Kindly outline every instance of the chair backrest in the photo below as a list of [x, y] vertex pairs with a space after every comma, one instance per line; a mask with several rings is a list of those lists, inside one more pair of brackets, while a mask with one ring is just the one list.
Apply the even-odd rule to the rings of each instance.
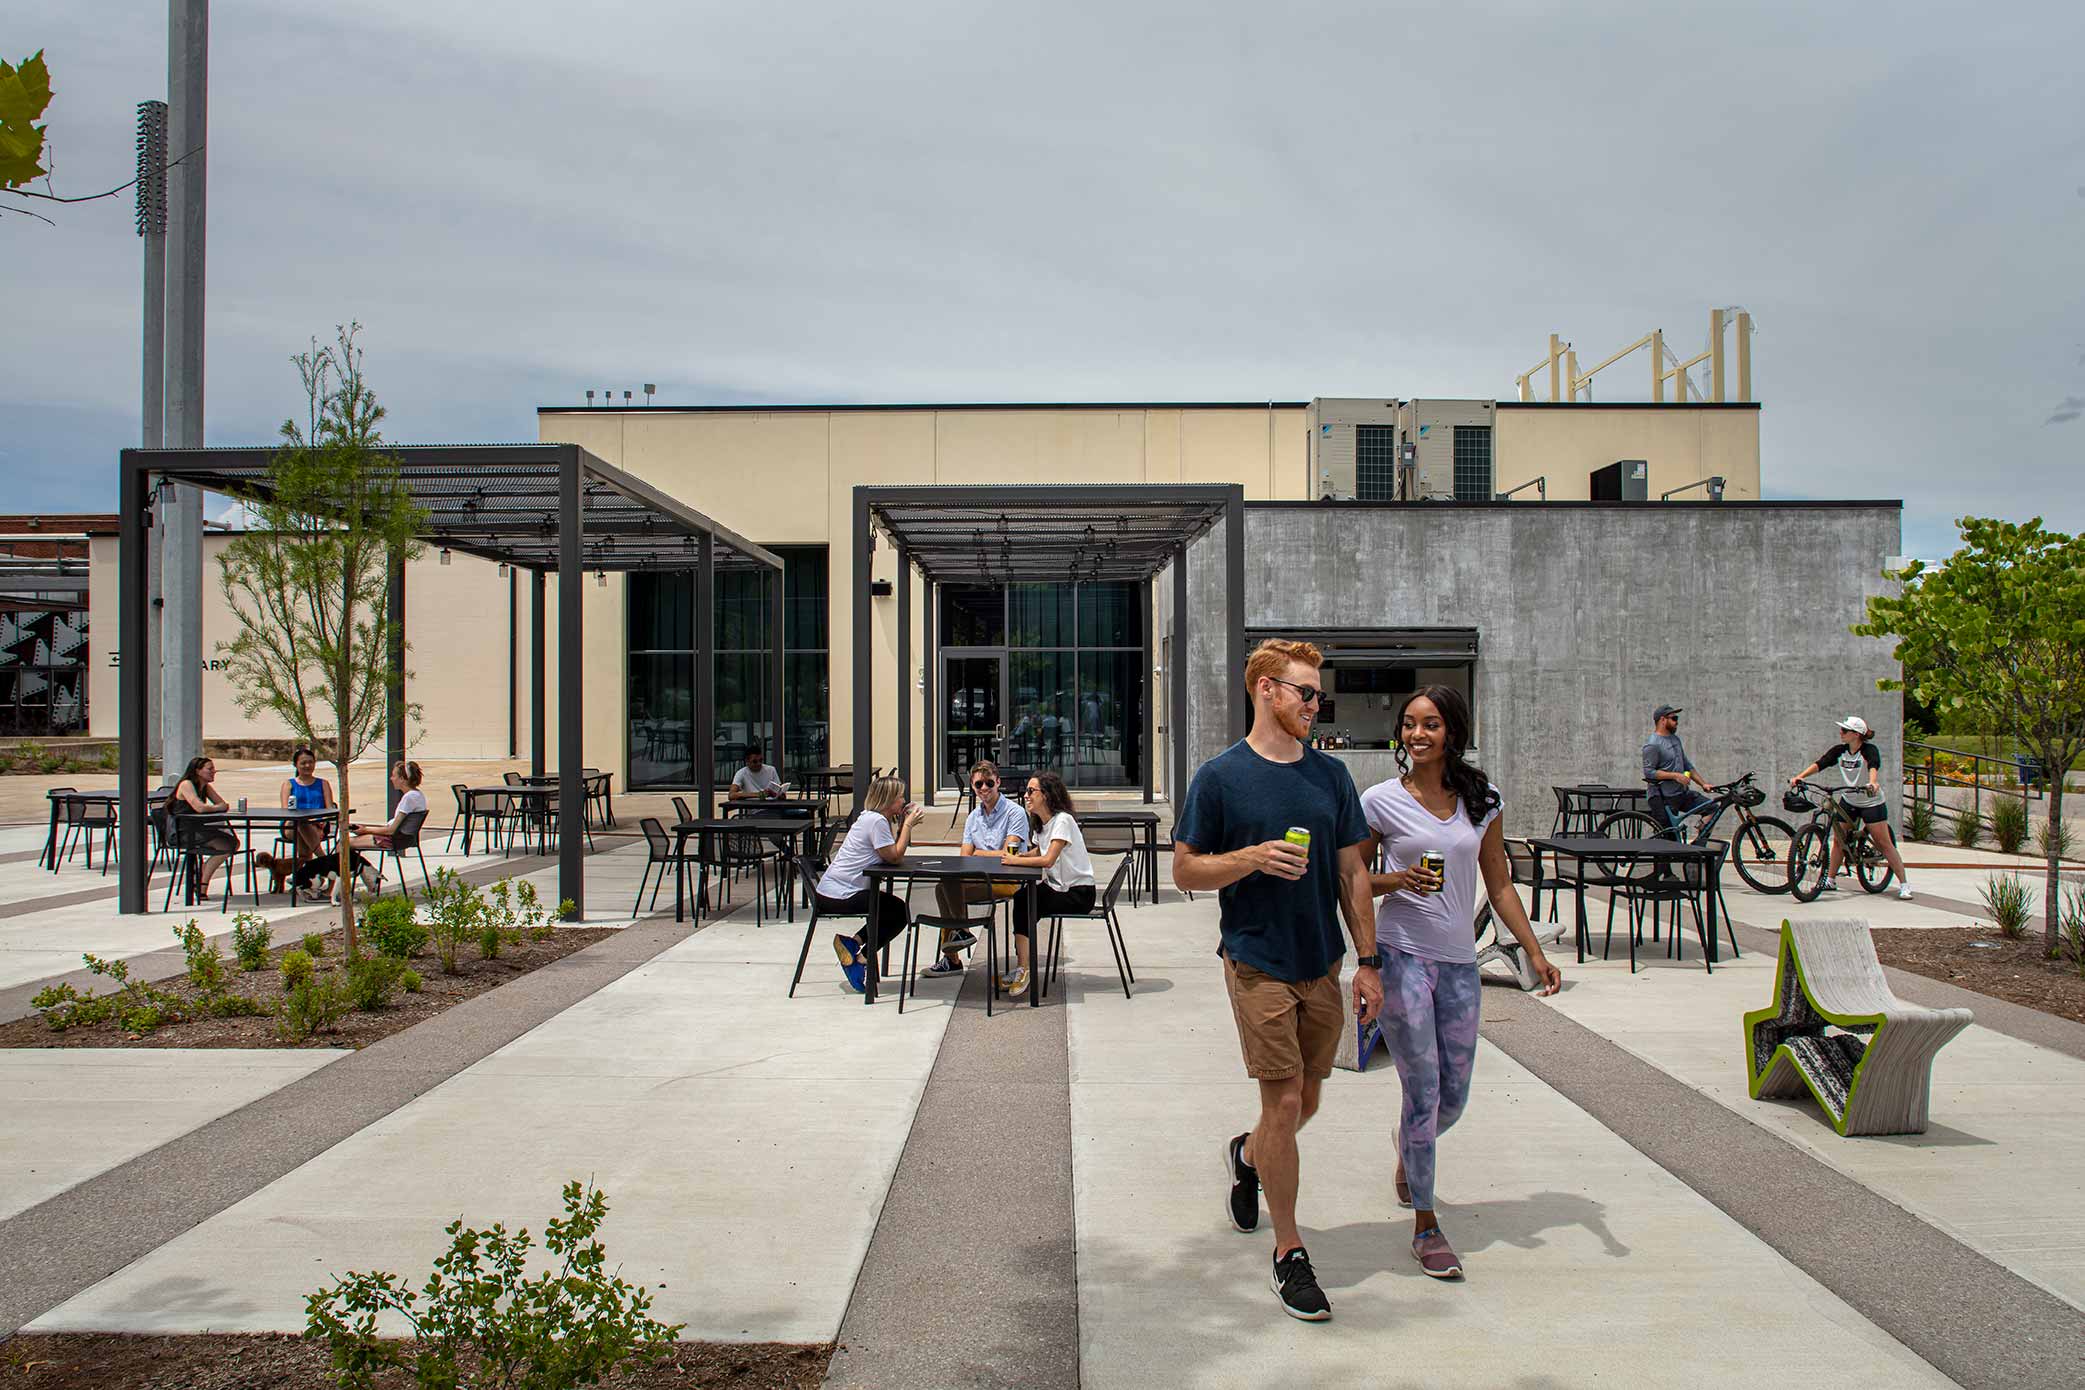
[[590, 778], [600, 775], [600, 769], [593, 767], [582, 767], [582, 776]]
[[821, 868], [802, 855], [798, 854], [790, 857], [808, 899], [812, 905], [812, 919], [814, 923], [823, 916], [818, 906], [817, 884], [822, 874]]
[[391, 837], [394, 848], [416, 847], [419, 843], [420, 831], [429, 814], [426, 809], [410, 812], [401, 818]]
[[1089, 854], [1125, 854], [1136, 846], [1136, 832], [1130, 827], [1105, 824], [1089, 826], [1082, 822], [1080, 826], [1082, 836]]
[[641, 831], [647, 843], [649, 856], [653, 863], [669, 857], [671, 852], [671, 843], [660, 821], [653, 817], [645, 817], [640, 820]]
[[468, 799], [466, 795], [466, 784], [452, 784], [452, 791], [456, 804], [456, 814], [460, 818], [466, 814], [468, 809]]
[[513, 771], [509, 771], [503, 774], [503, 781], [506, 786], [519, 786], [523, 784], [522, 775]]
[[1520, 884], [1533, 884], [1536, 880], [1536, 856], [1532, 848], [1525, 841], [1508, 837], [1504, 841], [1509, 863], [1511, 881]]
[[677, 795], [670, 798], [681, 823], [692, 822], [695, 818], [683, 797]]
[[1135, 856], [1126, 854], [1118, 863], [1103, 895], [1103, 906], [1107, 912], [1112, 913], [1115, 909], [1120, 894], [1135, 863]]

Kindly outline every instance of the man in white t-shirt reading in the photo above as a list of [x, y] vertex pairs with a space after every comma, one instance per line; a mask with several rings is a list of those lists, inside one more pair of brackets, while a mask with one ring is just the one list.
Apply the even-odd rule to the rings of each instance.
[[748, 747], [745, 757], [745, 765], [735, 774], [728, 797], [733, 800], [761, 797], [778, 797], [783, 795], [783, 782], [777, 770], [765, 764], [763, 747], [757, 743]]

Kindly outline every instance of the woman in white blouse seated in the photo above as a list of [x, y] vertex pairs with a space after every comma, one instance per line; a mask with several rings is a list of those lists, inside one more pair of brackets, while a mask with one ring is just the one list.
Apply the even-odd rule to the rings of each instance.
[[848, 988], [863, 993], [870, 955], [907, 928], [910, 913], [904, 900], [887, 890], [873, 891], [864, 871], [878, 863], [898, 864], [904, 857], [912, 830], [924, 809], [905, 803], [903, 783], [895, 777], [882, 777], [870, 783], [862, 811], [834, 853], [830, 864], [816, 885], [817, 905], [822, 914], [867, 915], [872, 901], [881, 901], [877, 917], [877, 939], [871, 943], [862, 936], [834, 935], [833, 942]]
[[1036, 892], [1015, 897], [1018, 967], [1001, 982], [1010, 995], [1019, 996], [1029, 988], [1034, 925], [1039, 918], [1090, 912], [1097, 896], [1090, 859], [1074, 815], [1073, 801], [1059, 773], [1043, 771], [1029, 775], [1023, 801], [1033, 821], [1041, 827], [1033, 837], [1038, 854], [1005, 853], [1001, 861], [1007, 865], [1040, 867], [1045, 872]]

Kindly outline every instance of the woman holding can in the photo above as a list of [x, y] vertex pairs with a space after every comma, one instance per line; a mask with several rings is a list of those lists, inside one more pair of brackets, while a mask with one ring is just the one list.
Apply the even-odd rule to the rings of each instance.
[[1372, 787], [1360, 798], [1374, 841], [1363, 851], [1374, 861], [1377, 846], [1387, 871], [1372, 874], [1385, 1001], [1382, 1026], [1402, 1083], [1396, 1186], [1399, 1204], [1414, 1209], [1413, 1255], [1427, 1275], [1457, 1279], [1463, 1271], [1435, 1216], [1436, 1138], [1459, 1119], [1468, 1100], [1478, 1038], [1480, 981], [1475, 955], [1475, 913], [1480, 882], [1497, 918], [1515, 935], [1546, 995], [1560, 989], [1560, 974], [1542, 952], [1512, 883], [1499, 816], [1503, 799], [1480, 771], [1463, 760], [1470, 741], [1470, 709], [1459, 691], [1428, 685], [1409, 697], [1399, 719], [1396, 751], [1403, 775]]

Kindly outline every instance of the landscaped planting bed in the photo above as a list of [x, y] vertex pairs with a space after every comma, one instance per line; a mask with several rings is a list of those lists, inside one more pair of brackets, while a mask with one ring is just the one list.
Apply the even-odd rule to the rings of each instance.
[[2038, 922], [2023, 938], [2011, 939], [1990, 928], [1874, 929], [1871, 933], [1878, 956], [1884, 964], [2078, 1022], [2085, 1022], [2085, 982], [2076, 963], [2065, 958], [2047, 959]]

